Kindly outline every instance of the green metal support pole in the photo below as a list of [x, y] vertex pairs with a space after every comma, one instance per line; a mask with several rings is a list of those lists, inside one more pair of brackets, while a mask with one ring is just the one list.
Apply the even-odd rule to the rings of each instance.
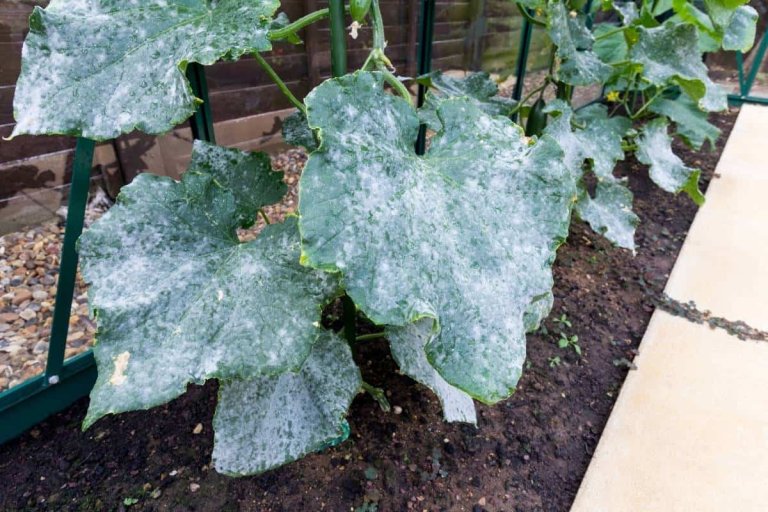
[[[520, 44], [516, 67], [516, 79], [512, 95], [512, 98], [517, 101], [521, 101], [524, 87], [524, 81], [527, 68], [528, 56], [530, 49], [533, 28], [533, 24], [529, 22], [527, 18], [523, 17]], [[512, 117], [513, 122], [517, 120], [517, 112]]]
[[329, 0], [330, 31], [331, 39], [331, 53], [332, 75], [335, 77], [339, 77], [347, 73], [346, 33], [345, 22], [345, 10], [343, 0]]
[[208, 142], [215, 143], [215, 136], [213, 124], [213, 120], [208, 93], [207, 81], [204, 67], [197, 63], [190, 63], [187, 68], [187, 77], [190, 82], [194, 94], [203, 101], [195, 115], [190, 120], [190, 125], [192, 130], [193, 138], [197, 140], [203, 140]]
[[59, 274], [47, 363], [44, 374], [0, 394], [0, 443], [13, 438], [43, 419], [67, 406], [90, 391], [96, 377], [93, 355], [90, 351], [65, 363], [64, 358], [73, 296], [75, 291], [78, 257], [76, 244], [83, 228], [90, 182], [90, 176], [95, 148], [95, 141], [79, 138], [76, 144], [64, 239], [61, 253]]
[[728, 94], [728, 102], [733, 105], [740, 105], [744, 103], [751, 103], [768, 105], [768, 98], [751, 95], [751, 90], [757, 77], [759, 70], [768, 51], [768, 31], [766, 31], [762, 37], [754, 58], [752, 66], [745, 78], [744, 60], [742, 52], [736, 52], [737, 65], [739, 77], [739, 94]]
[[58, 383], [63, 365], [73, 297], [75, 292], [78, 258], [76, 247], [77, 241], [82, 233], [90, 183], [90, 176], [95, 148], [95, 141], [79, 138], [76, 145], [64, 239], [61, 254], [59, 274], [45, 377], [51, 385]]
[[[62, 250], [58, 284], [46, 370], [44, 374], [33, 378], [0, 394], [0, 444], [16, 437], [49, 416], [66, 408], [76, 400], [88, 394], [95, 383], [97, 372], [92, 350], [64, 361], [72, 300], [74, 293], [78, 260], [76, 244], [83, 228], [95, 142], [80, 138], [77, 143], [73, 165], [72, 180], [64, 240]], [[186, 71], [195, 95], [204, 101], [190, 121], [194, 138], [215, 142], [215, 138], [204, 68], [197, 64], [190, 64]]]
[[[435, 9], [435, 0], [421, 0], [421, 6], [419, 32], [419, 52], [417, 61], [418, 69], [418, 75], [423, 75], [431, 72], [432, 54], [432, 49], [434, 33]], [[426, 150], [426, 125], [420, 125], [415, 148], [417, 155], [423, 155]], [[417, 104], [419, 108], [424, 104], [427, 87], [419, 83], [418, 89]]]

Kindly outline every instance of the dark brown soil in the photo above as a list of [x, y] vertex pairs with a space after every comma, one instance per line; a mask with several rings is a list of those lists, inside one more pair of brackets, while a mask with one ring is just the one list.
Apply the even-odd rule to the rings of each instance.
[[[87, 398], [43, 423], [19, 439], [0, 447], [0, 510], [275, 511], [517, 511], [567, 511], [572, 501], [653, 310], [650, 290], [662, 290], [697, 208], [687, 197], [667, 195], [649, 182], [646, 171], [631, 160], [621, 166], [635, 194], [635, 207], [642, 220], [637, 236], [637, 257], [616, 248], [577, 222], [555, 265], [555, 305], [545, 330], [529, 336], [527, 367], [516, 395], [495, 407], [479, 406], [478, 428], [443, 423], [437, 400], [425, 389], [397, 373], [384, 342], [365, 342], [357, 355], [367, 381], [386, 389], [393, 405], [403, 409], [401, 414], [385, 414], [367, 394], [357, 397], [349, 415], [352, 437], [341, 445], [259, 477], [234, 479], [219, 475], [208, 467], [212, 445], [211, 421], [215, 403], [215, 383], [195, 388], [165, 407], [103, 419], [84, 434], [79, 428], [87, 407]], [[704, 186], [711, 180], [720, 151], [735, 118], [732, 112], [714, 119], [724, 132], [716, 151], [691, 152], [678, 147], [687, 163], [702, 167]], [[556, 346], [560, 331], [577, 337], [584, 355]], [[572, 328], [554, 321], [565, 314]], [[198, 423], [204, 426], [201, 434], [192, 433]]]

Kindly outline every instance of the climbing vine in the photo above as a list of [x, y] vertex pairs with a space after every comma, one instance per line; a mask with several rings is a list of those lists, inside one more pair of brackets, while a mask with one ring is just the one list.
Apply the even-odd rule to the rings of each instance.
[[[358, 390], [376, 391], [362, 381], [347, 340], [320, 326], [321, 309], [341, 296], [382, 328], [401, 371], [436, 392], [448, 421], [476, 422], [474, 399], [491, 405], [513, 394], [525, 360], [525, 333], [536, 328], [552, 306], [552, 264], [574, 213], [617, 245], [634, 250], [635, 216], [630, 189], [612, 171], [628, 151], [649, 166], [650, 178], [667, 192], [685, 192], [699, 203], [698, 170], [686, 166], [672, 151], [673, 134], [695, 148], [716, 139], [719, 130], [707, 122], [707, 112], [726, 109], [726, 95], [708, 78], [702, 51], [748, 49], [754, 38], [756, 12], [739, 0], [604, 2], [587, 13], [575, 2], [528, 0], [517, 4], [529, 21], [547, 31], [554, 47], [545, 84], [519, 103], [498, 95], [497, 85], [484, 73], [457, 79], [437, 73], [417, 78], [432, 89], [420, 109], [413, 104], [410, 79], [398, 76], [388, 57], [378, 0], [353, 0], [350, 8], [353, 37], [362, 23], [372, 25], [371, 53], [359, 71], [321, 83], [300, 102], [261, 56], [276, 40], [300, 44], [299, 30], [330, 15], [326, 8], [292, 22], [280, 13], [278, 0], [54, 0], [32, 13], [14, 105], [17, 123], [13, 134], [68, 134], [104, 141], [134, 129], [161, 134], [192, 115], [199, 103], [183, 73], [189, 61], [205, 64], [252, 54], [298, 110], [285, 123], [285, 140], [308, 148], [309, 158], [301, 178], [298, 215], [266, 227], [255, 241], [240, 242], [236, 229], [252, 225], [264, 206], [279, 202], [287, 189], [267, 156], [195, 142], [191, 165], [180, 181], [145, 173], [123, 189], [117, 204], [81, 237], [79, 249], [93, 313], [100, 327], [94, 352], [99, 371], [84, 427], [109, 414], [153, 407], [181, 395], [189, 384], [219, 379], [213, 460], [218, 471], [236, 475], [263, 472], [347, 437], [346, 411]], [[576, 108], [569, 102], [574, 87], [602, 86], [604, 100]], [[434, 132], [424, 156], [413, 150], [422, 123]], [[559, 98], [544, 104], [544, 92], [551, 86]], [[597, 178], [595, 191], [587, 190], [585, 175]], [[592, 26], [598, 8], [606, 21]]]

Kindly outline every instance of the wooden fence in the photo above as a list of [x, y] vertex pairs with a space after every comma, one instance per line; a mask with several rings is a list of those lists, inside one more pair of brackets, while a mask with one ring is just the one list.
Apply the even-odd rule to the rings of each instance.
[[[51, 218], [67, 196], [75, 140], [67, 137], [22, 137], [0, 142], [0, 234]], [[507, 0], [444, 1], [437, 2], [432, 66], [436, 69], [485, 70], [505, 75], [513, 71], [520, 37], [521, 19], [513, 3]], [[207, 69], [207, 74], [218, 143], [244, 149], [276, 150], [282, 147], [280, 129], [283, 117], [292, 111], [288, 102], [254, 60], [247, 58], [236, 62], [221, 62]], [[134, 133], [97, 146], [93, 177], [94, 186], [101, 186], [113, 195], [139, 172], [146, 171], [177, 177], [187, 164], [191, 148], [191, 131], [185, 123], [164, 136], [155, 137]], [[320, 23], [304, 31], [302, 45], [279, 44], [266, 58], [299, 98], [330, 75], [329, 29], [327, 23]], [[13, 129], [12, 101], [15, 83], [20, 70], [21, 47], [26, 33], [28, 17], [34, 5], [46, 5], [46, 0], [0, 0], [0, 136], [7, 137]], [[387, 52], [400, 74], [414, 76], [416, 72], [419, 5], [418, 0], [382, 0], [382, 9], [388, 41]], [[364, 27], [357, 40], [349, 40], [349, 67], [359, 67], [369, 52], [370, 30]], [[316, 0], [285, 0], [282, 7], [291, 20], [325, 6], [327, 2]], [[536, 30], [529, 60], [529, 70], [546, 64], [549, 45], [545, 33]]]

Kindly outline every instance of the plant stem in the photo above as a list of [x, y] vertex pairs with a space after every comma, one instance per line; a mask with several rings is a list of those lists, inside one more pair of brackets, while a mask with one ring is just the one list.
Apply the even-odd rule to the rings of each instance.
[[266, 224], [270, 226], [271, 222], [265, 211], [263, 209], [259, 209], [259, 213], [262, 217]]
[[294, 34], [298, 31], [305, 27], [322, 19], [326, 18], [329, 14], [329, 8], [324, 8], [306, 15], [280, 29], [269, 32], [268, 37], [272, 41], [284, 39]]
[[646, 102], [645, 102], [643, 106], [632, 115], [629, 117], [633, 120], [636, 120], [653, 102], [657, 98], [664, 92], [664, 88], [659, 88], [657, 92]]
[[362, 383], [362, 389], [371, 395], [378, 403], [381, 408], [383, 412], [390, 412], [391, 407], [387, 398], [384, 391], [380, 388], [375, 387], [364, 381]]
[[612, 30], [609, 31], [603, 34], [594, 37], [594, 41], [596, 41], [604, 39], [611, 36], [616, 33], [624, 31], [627, 27], [619, 27], [619, 28]]
[[372, 0], [371, 8], [369, 12], [371, 17], [373, 32], [373, 45], [374, 49], [378, 49], [383, 52], [386, 44], [385, 39], [383, 19], [382, 17], [378, 0]]
[[302, 102], [295, 97], [274, 70], [258, 52], [254, 52], [253, 56], [288, 99], [295, 106], [306, 116], [306, 108]]
[[385, 333], [382, 331], [383, 332], [371, 333], [357, 336], [355, 340], [357, 342], [365, 341], [383, 338]]
[[398, 78], [387, 69], [385, 65], [379, 62], [377, 65], [378, 69], [383, 75], [385, 79], [408, 103], [412, 107], [414, 106], [412, 97], [410, 92]]
[[540, 86], [532, 91], [518, 103], [510, 113], [512, 115], [520, 111], [520, 109], [524, 106], [526, 102], [536, 94], [545, 89], [549, 83], [549, 80], [547, 79], [544, 84]]
[[524, 18], [525, 18], [531, 23], [535, 25], [545, 27], [546, 23], [536, 19], [529, 13], [527, 8], [518, 3], [515, 3], [518, 9]]

